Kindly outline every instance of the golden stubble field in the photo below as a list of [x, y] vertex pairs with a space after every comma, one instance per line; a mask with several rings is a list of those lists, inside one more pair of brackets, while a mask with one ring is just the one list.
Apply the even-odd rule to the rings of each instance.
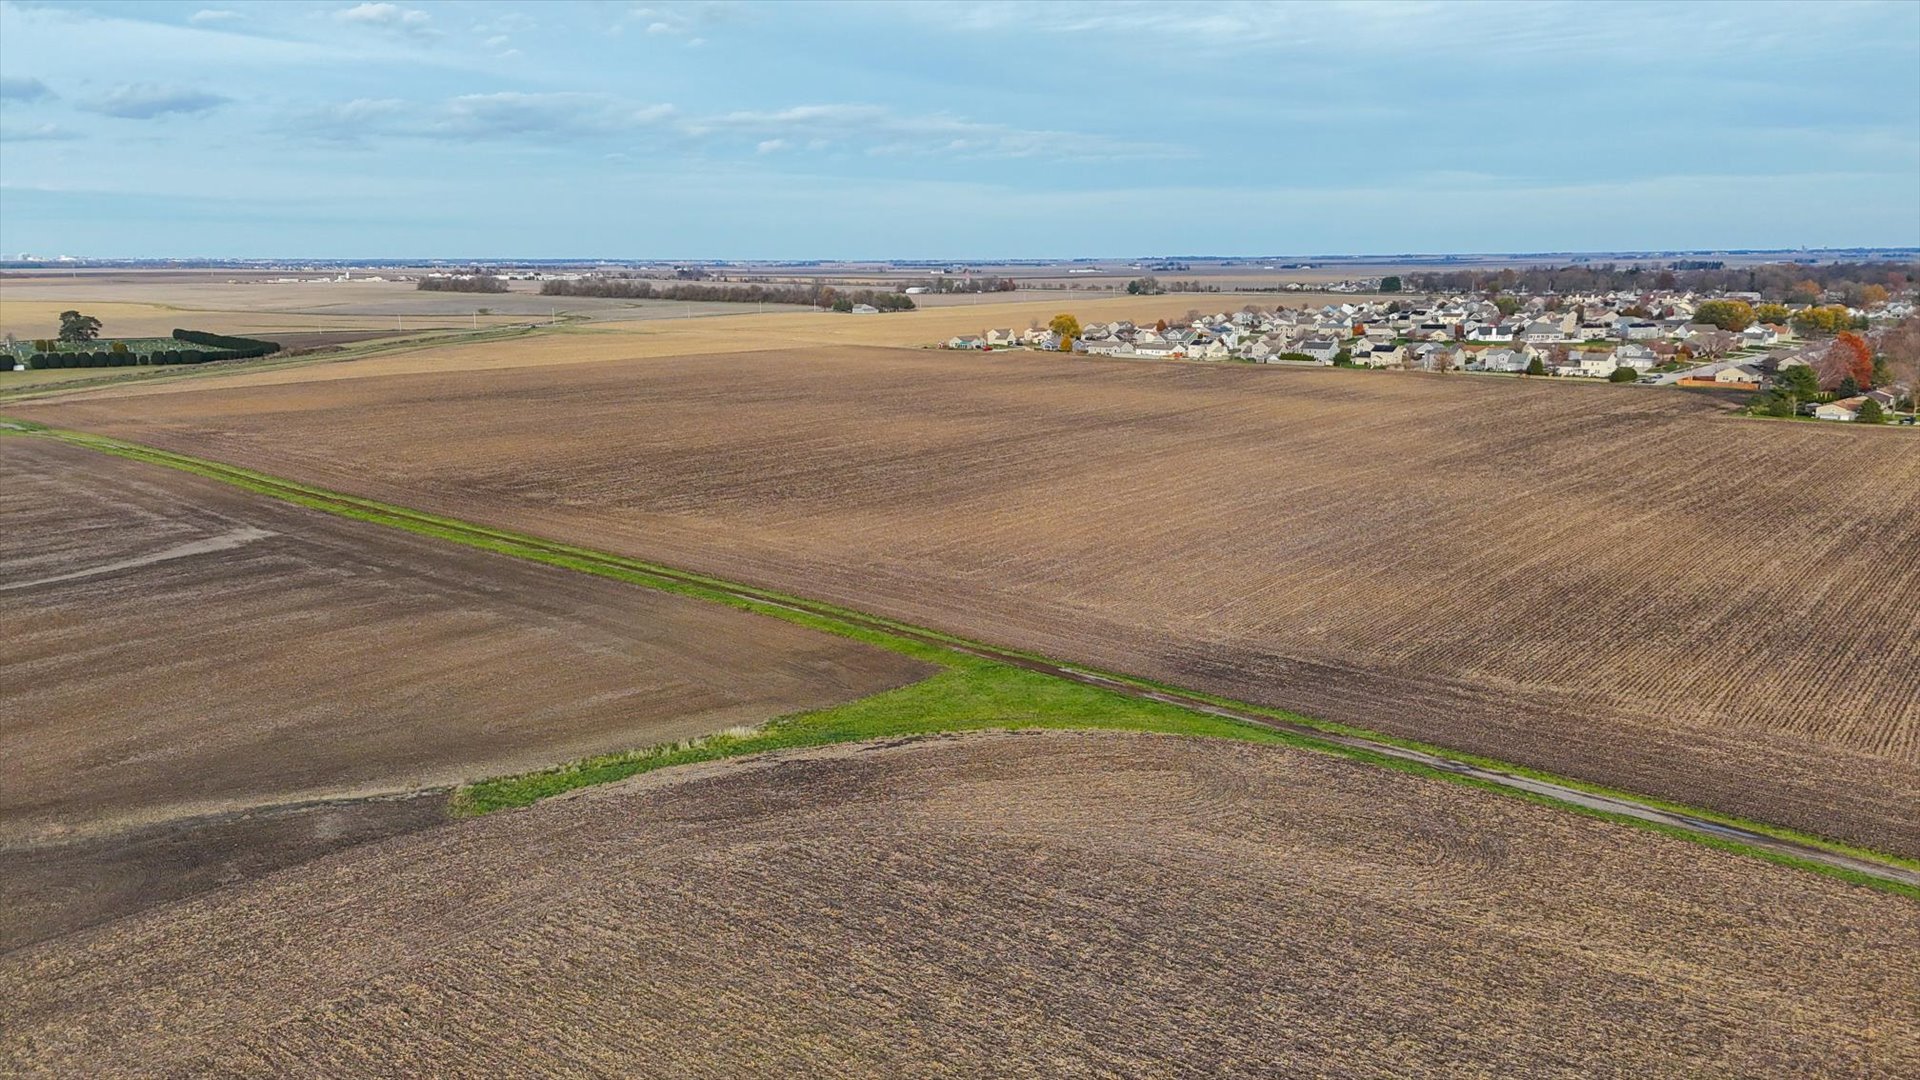
[[[185, 393], [111, 395], [16, 410], [37, 420], [112, 433], [383, 499], [674, 563], [1039, 651], [1910, 854], [1920, 846], [1920, 463], [1906, 432], [1735, 420], [1708, 398], [1630, 388], [1414, 375], [951, 354], [842, 346], [253, 385], [211, 379]], [[594, 335], [540, 342], [590, 353]], [[447, 349], [440, 364], [486, 355]]]
[[265, 335], [357, 330], [408, 331], [469, 328], [560, 321], [625, 324], [723, 321], [725, 329], [702, 329], [695, 334], [732, 335], [790, 331], [808, 317], [826, 324], [866, 324], [830, 330], [818, 340], [873, 344], [913, 345], [993, 328], [1023, 329], [1063, 311], [1080, 313], [1082, 320], [1177, 318], [1189, 311], [1231, 312], [1249, 303], [1298, 307], [1354, 300], [1352, 295], [1319, 293], [1173, 294], [1151, 297], [1029, 290], [1013, 294], [933, 295], [915, 298], [925, 306], [920, 311], [877, 316], [838, 315], [789, 306], [540, 296], [535, 282], [513, 282], [506, 294], [422, 293], [412, 283], [362, 280], [280, 283], [255, 276], [234, 280], [223, 274], [125, 272], [73, 275], [0, 274], [0, 331], [27, 340], [55, 335], [60, 311], [77, 309], [101, 319], [103, 337], [164, 336], [177, 327], [224, 333]]
[[0, 538], [0, 713], [0, 947], [327, 847], [357, 819], [321, 805], [349, 803], [375, 818], [390, 817], [412, 791], [687, 737], [846, 701], [917, 680], [932, 669], [891, 652], [692, 600], [477, 551], [300, 508], [195, 476], [38, 439], [1, 437]]
[[1296, 750], [1158, 736], [1032, 732], [848, 746], [673, 770], [563, 800], [371, 844], [235, 888], [0, 957], [0, 989], [9, 1004], [0, 1057], [22, 1073], [53, 1076], [461, 1075], [886, 1076], [1904, 1076], [1920, 1070], [1918, 924], [1910, 901], [1542, 807]]

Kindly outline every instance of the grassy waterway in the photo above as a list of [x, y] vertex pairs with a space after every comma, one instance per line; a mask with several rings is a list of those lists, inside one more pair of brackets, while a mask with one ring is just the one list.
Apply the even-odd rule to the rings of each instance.
[[[454, 812], [470, 815], [523, 806], [566, 792], [662, 768], [789, 748], [973, 730], [1039, 728], [1132, 730], [1289, 745], [1532, 801], [1920, 899], [1920, 886], [1745, 843], [1707, 828], [1683, 828], [1596, 809], [1391, 755], [1392, 747], [1445, 755], [1449, 760], [1671, 811], [1704, 823], [1749, 831], [1818, 852], [1849, 856], [1911, 875], [1920, 862], [1856, 848], [1777, 827], [1644, 798], [1496, 761], [1121, 676], [1060, 667], [1043, 657], [988, 646], [812, 601], [623, 557], [413, 511], [136, 444], [1, 418], [0, 433], [52, 437], [108, 453], [192, 472], [304, 506], [510, 555], [739, 608], [888, 648], [947, 669], [918, 683], [827, 709], [785, 717], [753, 730], [593, 757], [531, 772], [465, 784], [451, 796]], [[1210, 705], [1273, 721], [1277, 727], [1202, 711]], [[1160, 690], [1194, 703], [1192, 708], [1151, 697]], [[1372, 741], [1380, 750], [1341, 744], [1338, 739]], [[1067, 669], [1089, 682], [1062, 677]]]

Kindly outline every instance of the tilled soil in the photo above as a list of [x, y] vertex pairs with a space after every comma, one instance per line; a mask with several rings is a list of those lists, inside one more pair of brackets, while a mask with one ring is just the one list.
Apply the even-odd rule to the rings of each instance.
[[[140, 394], [19, 409], [37, 419], [116, 434], [365, 495], [773, 586], [959, 633], [1453, 747], [1908, 854], [1920, 854], [1920, 459], [1906, 432], [1730, 419], [1721, 404], [1681, 392], [1513, 380], [847, 348], [376, 377]], [[582, 336], [549, 340], [584, 355], [621, 341]]]
[[1911, 1075], [1920, 1068], [1920, 925], [1910, 901], [1521, 802], [1289, 749], [1158, 736], [1033, 732], [834, 748], [674, 770], [570, 798], [355, 848], [254, 882], [0, 957], [9, 1021], [0, 1031], [0, 1062], [22, 1075], [1276, 1076], [1672, 1076]]
[[718, 730], [841, 702], [914, 681], [932, 669], [897, 654], [713, 605], [473, 550], [296, 507], [192, 475], [33, 438], [0, 438], [0, 626], [0, 873], [19, 902], [0, 905], [0, 948], [180, 893], [336, 847], [342, 835], [380, 835], [427, 819], [374, 803], [288, 813], [293, 804], [389, 796]]

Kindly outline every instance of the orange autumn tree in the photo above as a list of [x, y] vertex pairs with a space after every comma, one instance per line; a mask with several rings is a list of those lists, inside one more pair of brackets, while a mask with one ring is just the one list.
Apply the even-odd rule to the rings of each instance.
[[1856, 387], [1863, 389], [1872, 386], [1873, 368], [1873, 350], [1859, 334], [1848, 331], [1838, 334], [1828, 350], [1820, 370], [1822, 388], [1832, 390], [1850, 378]]

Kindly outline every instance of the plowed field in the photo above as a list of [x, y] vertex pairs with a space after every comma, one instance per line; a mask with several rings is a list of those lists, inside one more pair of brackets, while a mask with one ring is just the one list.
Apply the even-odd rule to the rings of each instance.
[[1920, 449], [1904, 431], [1732, 420], [1714, 402], [1678, 392], [1455, 377], [963, 355], [847, 347], [222, 388], [215, 385], [17, 409], [38, 420], [111, 433], [391, 501], [671, 562], [994, 640], [1911, 854], [1920, 854]]
[[843, 701], [913, 681], [930, 669], [896, 654], [712, 605], [433, 541], [288, 505], [192, 475], [36, 439], [0, 437], [0, 627], [0, 947], [326, 849], [375, 821], [415, 826], [429, 817], [403, 797], [419, 789], [709, 732]]
[[1918, 925], [1910, 901], [1556, 811], [1318, 755], [1220, 742], [1111, 734], [1027, 734], [856, 746], [671, 771], [568, 799], [360, 847], [259, 881], [0, 957], [8, 1021], [0, 1030], [0, 1062], [30, 1076], [656, 1075], [665, 1076], [1901, 1076], [1920, 1070]]

